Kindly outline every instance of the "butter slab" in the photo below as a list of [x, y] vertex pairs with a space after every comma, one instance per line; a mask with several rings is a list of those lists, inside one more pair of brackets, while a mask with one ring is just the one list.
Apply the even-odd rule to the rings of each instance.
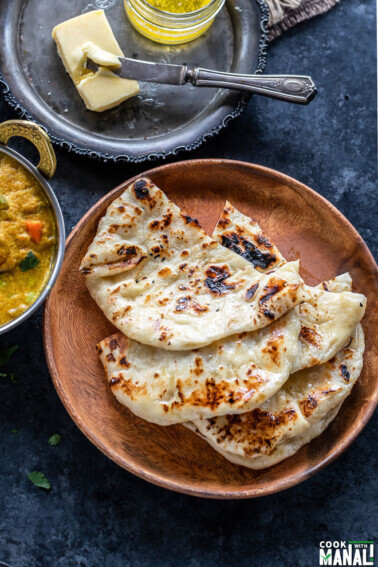
[[[74, 83], [87, 108], [99, 112], [112, 108], [129, 98], [138, 94], [140, 90], [138, 82], [118, 77], [107, 68], [119, 66], [117, 57], [124, 57], [123, 53], [114, 35], [103, 10], [95, 10], [66, 21], [56, 26], [53, 30], [52, 35], [57, 45], [58, 51], [66, 70]], [[86, 61], [88, 56], [101, 66], [96, 73], [86, 68]]]
[[136, 88], [132, 89], [129, 84], [136, 82], [121, 78], [114, 74], [107, 67], [100, 67], [95, 75], [89, 75], [81, 80], [77, 85], [77, 90], [84, 101], [87, 108], [93, 111], [101, 112], [114, 107], [123, 101], [139, 93], [139, 89], [138, 82]]

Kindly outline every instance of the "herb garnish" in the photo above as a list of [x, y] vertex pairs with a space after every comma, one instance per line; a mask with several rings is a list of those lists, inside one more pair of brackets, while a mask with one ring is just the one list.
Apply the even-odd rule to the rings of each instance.
[[18, 429], [14, 428], [11, 430], [12, 435], [13, 434], [17, 434], [18, 433]]
[[1, 371], [0, 376], [0, 378], [7, 378], [9, 377], [11, 382], [15, 384], [18, 384], [18, 381], [14, 378], [14, 374], [12, 373], [2, 373]]
[[0, 367], [8, 363], [12, 354], [18, 349], [18, 345], [13, 345], [15, 346], [9, 347], [10, 348], [4, 350], [0, 350]]
[[27, 271], [27, 270], [35, 268], [39, 264], [39, 260], [38, 259], [32, 251], [29, 251], [25, 258], [19, 263], [20, 267], [23, 272]]
[[50, 491], [51, 487], [49, 480], [45, 477], [43, 473], [35, 471], [33, 471], [27, 475], [27, 478], [36, 486]]
[[51, 436], [50, 437], [48, 441], [50, 445], [55, 446], [59, 444], [61, 439], [61, 436], [59, 434], [55, 434]]
[[[0, 367], [4, 366], [5, 365], [9, 362], [10, 358], [14, 352], [18, 349], [18, 345], [13, 345], [15, 346], [9, 347], [10, 348], [4, 350], [0, 350]], [[19, 383], [15, 379], [13, 373], [8, 373], [0, 372], [0, 378], [10, 378], [11, 382], [16, 384]]]

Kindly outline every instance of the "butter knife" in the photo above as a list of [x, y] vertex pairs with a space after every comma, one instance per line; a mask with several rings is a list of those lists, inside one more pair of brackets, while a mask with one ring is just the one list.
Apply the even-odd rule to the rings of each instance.
[[[186, 65], [181, 65], [143, 61], [130, 58], [119, 58], [120, 67], [112, 68], [113, 72], [124, 78], [170, 85], [184, 85], [188, 82], [197, 87], [206, 87], [225, 88], [245, 91], [289, 102], [306, 105], [314, 98], [317, 92], [314, 83], [310, 76], [290, 75], [248, 75], [229, 73], [205, 69], [198, 67], [191, 69]], [[98, 68], [97, 64], [88, 57], [87, 62], [87, 68], [94, 70]]]

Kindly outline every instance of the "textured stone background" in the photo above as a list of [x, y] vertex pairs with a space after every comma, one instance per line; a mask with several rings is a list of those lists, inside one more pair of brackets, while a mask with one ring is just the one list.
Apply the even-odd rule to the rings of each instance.
[[[234, 502], [208, 501], [168, 492], [132, 476], [108, 460], [84, 437], [67, 415], [51, 383], [44, 359], [41, 335], [41, 317], [39, 313], [20, 328], [0, 339], [0, 348], [18, 343], [21, 347], [10, 364], [19, 384], [1, 381], [0, 504], [0, 559], [13, 567], [71, 567], [234, 566], [291, 566], [312, 567], [318, 565], [318, 542], [322, 539], [374, 539], [377, 524], [375, 439], [377, 420], [373, 418], [354, 444], [333, 464], [306, 482], [285, 492], [258, 500]], [[326, 197], [343, 212], [359, 231], [377, 258], [376, 150], [375, 7], [371, 0], [344, 0], [330, 12], [296, 27], [271, 45], [266, 72], [311, 73], [319, 89], [318, 97], [307, 109], [255, 97], [244, 114], [218, 137], [187, 157], [224, 157], [250, 161], [280, 170], [299, 179]], [[62, 205], [68, 231], [101, 196], [127, 178], [143, 170], [143, 166], [98, 164], [58, 150], [58, 170], [52, 184]], [[35, 469], [43, 471], [53, 484], [49, 494], [31, 485], [25, 475]], [[13, 118], [13, 111], [0, 100], [0, 120]], [[46, 440], [57, 431], [63, 436], [60, 446], [50, 447]], [[15, 435], [11, 433], [12, 427], [20, 431]]]

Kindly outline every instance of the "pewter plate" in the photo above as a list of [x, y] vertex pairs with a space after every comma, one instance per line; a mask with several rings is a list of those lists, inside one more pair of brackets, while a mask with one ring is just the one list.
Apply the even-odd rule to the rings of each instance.
[[52, 1], [30, 0], [1, 0], [0, 5], [0, 28], [3, 32], [0, 37], [0, 90], [5, 98], [22, 116], [37, 122], [45, 127], [53, 142], [74, 152], [108, 160], [137, 162], [176, 154], [180, 151], [194, 149], [225, 127], [231, 119], [239, 115], [249, 100], [249, 95], [222, 89], [197, 88], [190, 85], [180, 87], [142, 83], [140, 95], [126, 101], [116, 108], [100, 113], [88, 111], [63, 67], [50, 33], [55, 25], [67, 19], [94, 9], [103, 8], [125, 55], [134, 58], [204, 67], [224, 71], [242, 73], [260, 73], [264, 70], [267, 45], [267, 32], [268, 10], [263, 0], [228, 0], [212, 26], [201, 38], [182, 46], [164, 46], [148, 40], [135, 31], [126, 17], [122, 0], [56, 0]]

